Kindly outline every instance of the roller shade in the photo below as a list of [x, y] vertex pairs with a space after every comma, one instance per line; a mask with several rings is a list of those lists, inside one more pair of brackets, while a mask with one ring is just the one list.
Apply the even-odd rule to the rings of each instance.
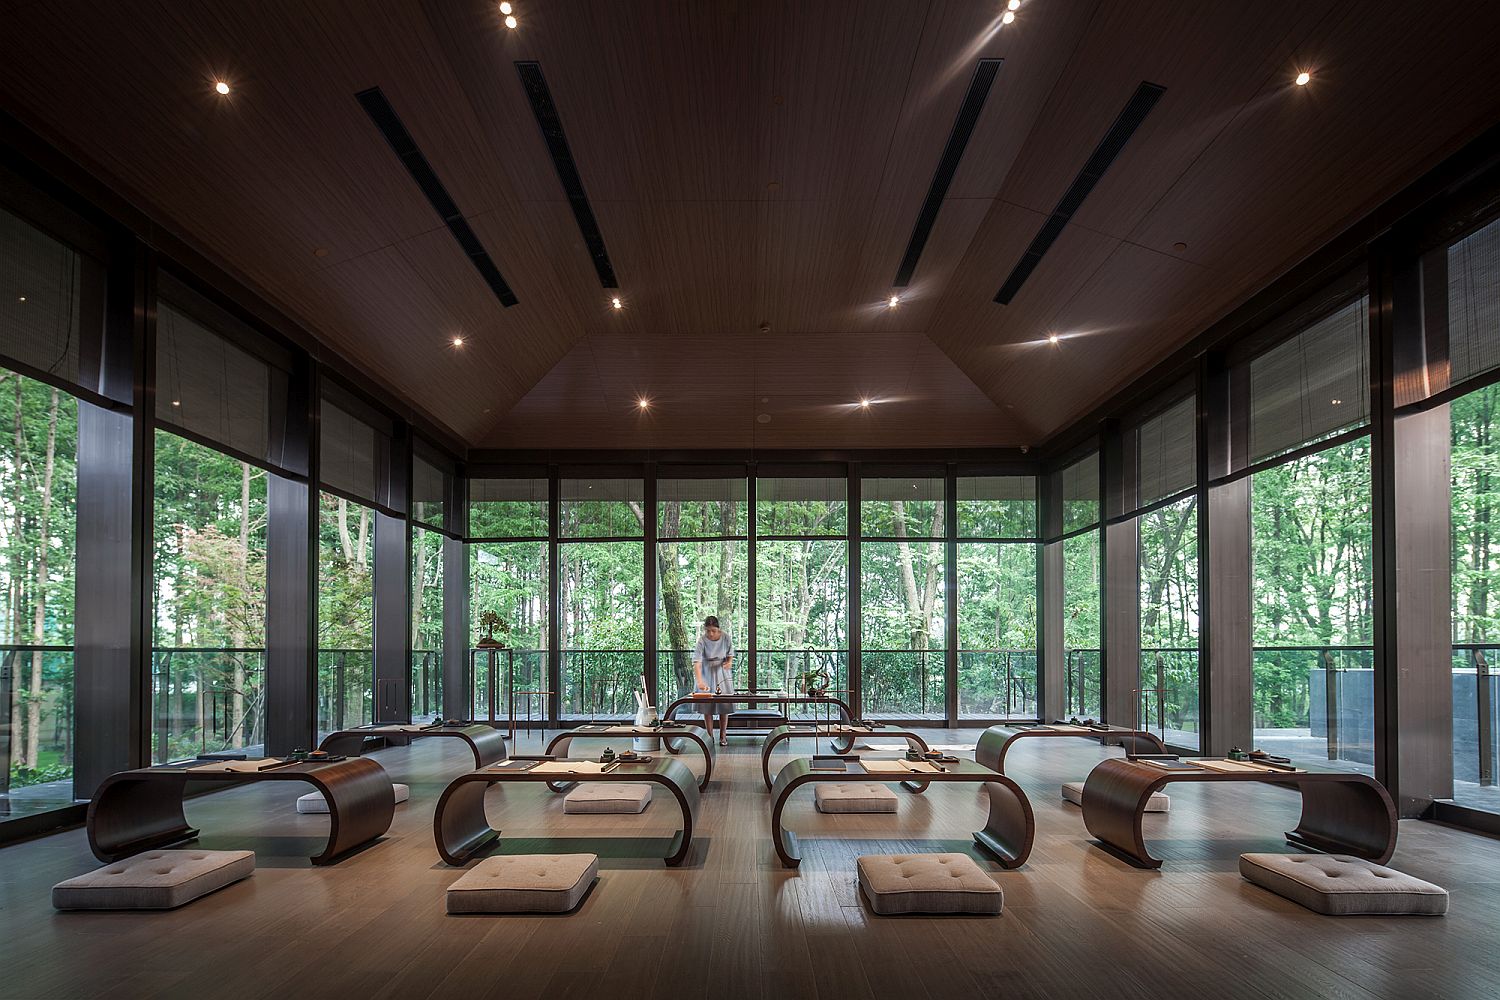
[[1249, 464], [1253, 465], [1360, 426], [1369, 422], [1368, 297], [1361, 295], [1313, 322], [1288, 340], [1249, 361]]
[[665, 478], [657, 480], [657, 536], [664, 538], [683, 538], [726, 535], [742, 536], [748, 534], [748, 480], [743, 476], [732, 478], [697, 478], [681, 479]]
[[1196, 396], [1189, 396], [1161, 413], [1141, 423], [1133, 432], [1136, 457], [1135, 508], [1140, 509], [1193, 488], [1196, 483]]
[[325, 397], [322, 402], [320, 421], [320, 479], [325, 486], [374, 504], [382, 503], [381, 470], [389, 453], [389, 440], [375, 428]]
[[73, 384], [80, 382], [80, 343], [83, 332], [86, 260], [77, 252], [10, 213], [0, 210], [0, 352], [6, 359]]
[[[163, 281], [163, 296], [158, 300], [156, 346], [157, 389], [155, 411], [158, 420], [244, 455], [270, 461], [273, 370], [266, 361], [239, 348], [220, 331], [234, 329], [231, 322], [207, 315], [201, 306], [184, 304], [191, 297], [171, 283]], [[277, 372], [281, 398], [284, 407], [285, 376]]]
[[1034, 538], [1037, 531], [1037, 484], [1034, 476], [979, 476], [957, 478], [958, 536], [972, 538]]
[[1451, 368], [1450, 384], [1455, 385], [1500, 366], [1500, 219], [1441, 251], [1446, 255], [1447, 272], [1448, 352]]
[[1100, 515], [1099, 470], [1099, 455], [1095, 452], [1064, 468], [1059, 478], [1061, 492], [1064, 534], [1090, 527], [1098, 523]]
[[639, 478], [573, 478], [559, 480], [560, 532], [563, 537], [602, 538], [636, 538], [644, 536], [644, 529], [641, 520], [644, 498], [644, 481]]
[[847, 479], [842, 476], [805, 477], [773, 476], [757, 479], [757, 534], [762, 535], [843, 535], [847, 530]]
[[413, 519], [437, 527], [444, 527], [445, 504], [447, 489], [447, 476], [444, 471], [420, 456], [413, 456], [413, 462], [411, 511]]
[[469, 484], [469, 535], [476, 538], [545, 538], [548, 534], [549, 481], [542, 478], [516, 478], [512, 479], [470, 479]]

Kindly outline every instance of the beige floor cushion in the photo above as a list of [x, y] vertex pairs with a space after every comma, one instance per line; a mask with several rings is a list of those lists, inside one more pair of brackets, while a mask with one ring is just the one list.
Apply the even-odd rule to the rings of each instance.
[[[1081, 807], [1084, 787], [1085, 782], [1069, 782], [1061, 786], [1063, 799]], [[1165, 813], [1170, 811], [1170, 797], [1165, 793], [1158, 791], [1152, 793], [1144, 811]]]
[[[296, 802], [296, 812], [306, 814], [325, 814], [329, 812], [329, 807], [321, 792], [315, 791], [298, 798]], [[401, 783], [393, 783], [394, 801], [398, 804], [409, 800], [409, 786]]]
[[623, 783], [608, 783], [582, 782], [565, 796], [564, 809], [565, 813], [584, 814], [634, 814], [643, 812], [652, 800], [652, 789], [650, 784], [645, 782]]
[[928, 914], [966, 914], [997, 915], [1003, 908], [1003, 891], [970, 856], [962, 854], [917, 854], [886, 856], [862, 856], [857, 859], [859, 885], [874, 912], [885, 915], [921, 913]]
[[856, 782], [838, 782], [834, 783], [816, 783], [814, 791], [815, 808], [822, 813], [895, 813], [897, 809], [898, 796], [884, 784]]
[[1448, 910], [1448, 892], [1439, 886], [1353, 856], [1327, 855], [1244, 854], [1239, 857], [1241, 875], [1251, 882], [1317, 912], [1330, 915], [1442, 915]]
[[251, 875], [255, 868], [255, 854], [251, 851], [189, 850], [148, 851], [54, 885], [52, 892], [53, 907], [62, 910], [172, 909]]
[[485, 859], [449, 887], [447, 895], [447, 913], [564, 913], [576, 908], [598, 875], [598, 856], [593, 854], [525, 855], [492, 857]]

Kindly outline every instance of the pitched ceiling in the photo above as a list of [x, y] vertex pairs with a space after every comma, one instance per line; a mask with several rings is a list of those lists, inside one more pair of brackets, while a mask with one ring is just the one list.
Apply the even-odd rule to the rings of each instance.
[[[1490, 52], [1500, 5], [1479, 1], [1412, 5], [1326, 0], [1191, 4], [1175, 0], [1025, 0], [1009, 26], [992, 0], [515, 1], [521, 27], [508, 32], [490, 0], [299, 0], [71, 5], [1, 0], [0, 103], [470, 444], [481, 447], [692, 447], [1007, 446], [1035, 444], [1069, 424], [1500, 116], [1500, 63]], [[352, 95], [375, 85], [385, 93], [520, 301], [505, 309], [481, 279]], [[1164, 85], [1165, 94], [1009, 306], [993, 296], [1140, 82]], [[541, 63], [617, 276], [625, 309], [611, 310], [512, 64]], [[900, 307], [883, 304], [978, 59], [1004, 59]], [[216, 77], [233, 84], [227, 99], [211, 93]], [[1304, 67], [1315, 75], [1305, 89], [1290, 81]]]

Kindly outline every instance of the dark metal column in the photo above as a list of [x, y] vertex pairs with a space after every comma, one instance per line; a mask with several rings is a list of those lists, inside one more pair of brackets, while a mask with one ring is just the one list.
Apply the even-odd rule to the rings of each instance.
[[374, 517], [374, 722], [410, 722], [411, 575], [410, 556], [410, 526], [407, 520], [376, 511]]
[[957, 582], [958, 560], [957, 525], [957, 465], [949, 462], [945, 471], [944, 502], [946, 528], [944, 550], [945, 565], [944, 586], [945, 614], [945, 703], [946, 725], [953, 727], [958, 725], [959, 713], [958, 668], [958, 617]]
[[445, 719], [469, 719], [473, 717], [473, 707], [468, 704], [468, 650], [470, 645], [469, 552], [467, 543], [455, 538], [443, 537], [444, 601], [444, 641], [442, 671], [442, 712]]
[[852, 461], [849, 466], [847, 491], [848, 515], [847, 527], [848, 533], [848, 582], [846, 591], [848, 595], [848, 644], [849, 703], [857, 718], [863, 718], [865, 714], [862, 702], [862, 661], [863, 639], [862, 590], [862, 490], [860, 464]]
[[651, 462], [646, 464], [644, 472], [643, 533], [643, 588], [644, 602], [643, 673], [649, 704], [657, 705], [658, 665], [658, 529], [657, 464]]
[[318, 491], [315, 486], [318, 444], [316, 430], [316, 372], [309, 364], [289, 379], [285, 448], [288, 465], [307, 468], [310, 479], [298, 480], [268, 472], [266, 656], [267, 752], [274, 755], [314, 746], [317, 722], [317, 632], [316, 628]]
[[1136, 520], [1114, 521], [1126, 507], [1127, 477], [1125, 437], [1117, 423], [1111, 422], [1103, 430], [1099, 455], [1101, 559], [1100, 579], [1101, 631], [1101, 712], [1105, 721], [1115, 725], [1136, 725], [1138, 712], [1139, 666], [1139, 603], [1137, 525]]
[[546, 686], [551, 692], [547, 699], [546, 715], [549, 724], [556, 726], [560, 713], [562, 683], [560, 642], [562, 631], [561, 625], [563, 610], [560, 606], [560, 548], [558, 543], [560, 528], [560, 480], [557, 465], [549, 467], [548, 548], [549, 597], [548, 602], [548, 647], [546, 661]]
[[748, 540], [747, 571], [748, 603], [747, 646], [749, 658], [748, 681], [752, 688], [756, 686], [759, 655], [757, 641], [757, 564], [758, 560], [757, 547], [757, 465], [753, 461], [747, 468]]
[[1039, 543], [1037, 593], [1040, 689], [1038, 701], [1039, 714], [1042, 721], [1049, 722], [1066, 718], [1067, 682], [1064, 643], [1064, 573], [1063, 542], [1056, 540], [1062, 528], [1060, 475], [1048, 473], [1038, 477], [1038, 531], [1040, 539], [1053, 539]]

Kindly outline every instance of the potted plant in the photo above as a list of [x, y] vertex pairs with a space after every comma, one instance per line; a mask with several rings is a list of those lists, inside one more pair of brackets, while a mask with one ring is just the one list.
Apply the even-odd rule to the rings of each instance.
[[829, 679], [825, 671], [820, 669], [805, 671], [797, 675], [798, 683], [800, 690], [809, 697], [816, 697], [821, 696], [828, 685]]
[[[506, 648], [509, 629], [508, 623], [493, 610], [485, 610], [479, 617], [479, 625], [487, 630], [487, 634], [476, 642], [476, 646], [482, 648]], [[498, 638], [495, 634], [497, 628], [501, 634]]]

